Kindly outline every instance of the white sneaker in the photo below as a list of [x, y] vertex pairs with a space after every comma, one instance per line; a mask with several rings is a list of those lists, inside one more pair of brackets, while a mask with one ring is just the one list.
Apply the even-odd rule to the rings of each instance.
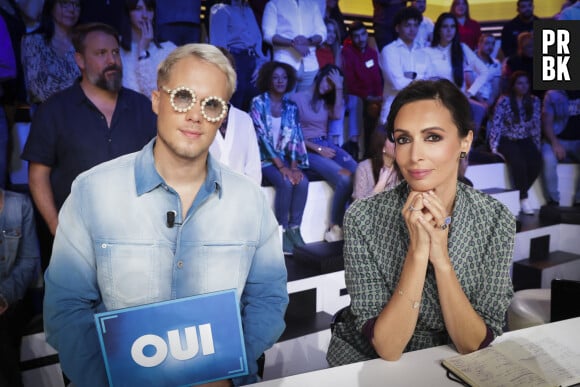
[[336, 225], [334, 225], [326, 231], [324, 235], [324, 240], [327, 242], [334, 242], [344, 240], [343, 231], [340, 226]]
[[534, 211], [531, 206], [527, 198], [525, 199], [521, 199], [520, 202], [521, 212], [524, 214], [529, 215], [533, 215], [534, 213]]

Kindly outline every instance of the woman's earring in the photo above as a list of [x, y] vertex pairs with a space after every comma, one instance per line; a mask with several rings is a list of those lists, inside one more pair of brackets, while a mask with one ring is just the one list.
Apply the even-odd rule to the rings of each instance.
[[466, 152], [461, 152], [460, 155], [460, 159], [464, 159], [466, 156]]

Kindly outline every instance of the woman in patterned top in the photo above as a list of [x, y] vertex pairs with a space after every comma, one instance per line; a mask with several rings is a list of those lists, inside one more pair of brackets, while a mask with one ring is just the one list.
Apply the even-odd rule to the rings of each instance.
[[460, 353], [468, 353], [486, 346], [502, 332], [505, 314], [513, 293], [509, 272], [513, 252], [515, 233], [515, 219], [506, 207], [495, 199], [457, 181], [459, 164], [470, 148], [473, 136], [469, 104], [462, 92], [448, 80], [417, 80], [401, 91], [395, 99], [389, 113], [387, 130], [396, 147], [396, 162], [405, 180], [393, 189], [355, 202], [345, 215], [345, 277], [351, 303], [335, 325], [327, 356], [328, 363], [333, 366], [380, 357], [387, 360], [398, 360], [404, 352], [453, 343]]
[[261, 67], [258, 75], [257, 86], [261, 93], [252, 100], [250, 113], [256, 130], [260, 151], [263, 178], [274, 186], [276, 192], [274, 206], [275, 214], [279, 223], [283, 228], [283, 249], [285, 254], [292, 254], [294, 247], [304, 245], [300, 230], [308, 191], [308, 180], [302, 170], [308, 168], [309, 164], [306, 148], [300, 124], [298, 118], [298, 107], [286, 94], [293, 89], [296, 83], [296, 73], [293, 67], [287, 64], [279, 62], [269, 62]]
[[534, 212], [528, 201], [528, 191], [542, 170], [542, 159], [540, 151], [541, 143], [541, 103], [539, 98], [531, 93], [530, 80], [529, 74], [524, 71], [515, 71], [511, 76], [508, 94], [501, 97], [496, 104], [494, 116], [489, 128], [489, 138], [491, 151], [505, 160], [510, 171], [514, 186], [519, 192], [521, 212], [532, 216]]
[[33, 104], [39, 104], [55, 93], [69, 87], [81, 74], [75, 60], [75, 53], [71, 39], [72, 28], [77, 24], [80, 13], [80, 0], [48, 0], [44, 3], [41, 20], [41, 25], [38, 33], [23, 36], [21, 47], [21, 56], [29, 102]]

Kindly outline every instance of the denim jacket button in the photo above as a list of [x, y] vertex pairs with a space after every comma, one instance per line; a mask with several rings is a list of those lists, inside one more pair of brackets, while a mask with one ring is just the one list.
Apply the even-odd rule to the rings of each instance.
[[182, 267], [183, 269], [183, 261], [178, 261], [177, 263], [177, 267], [181, 269]]

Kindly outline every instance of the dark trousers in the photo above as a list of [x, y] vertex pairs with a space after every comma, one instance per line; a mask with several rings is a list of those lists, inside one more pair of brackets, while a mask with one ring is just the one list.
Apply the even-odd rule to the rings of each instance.
[[32, 310], [28, 303], [20, 302], [10, 306], [10, 307], [4, 314], [0, 315], [0, 386], [21, 387], [22, 383], [20, 368], [20, 346], [23, 329], [30, 320], [32, 316]]
[[252, 82], [252, 76], [256, 68], [256, 61], [257, 57], [250, 55], [246, 52], [237, 52], [231, 49], [231, 53], [234, 58], [237, 76], [237, 83], [236, 90], [232, 96], [230, 102], [236, 107], [247, 112], [250, 108], [251, 101], [258, 93], [258, 91]]
[[542, 158], [539, 150], [531, 138], [519, 140], [512, 140], [502, 136], [497, 150], [505, 157], [513, 182], [515, 188], [519, 190], [520, 194], [520, 199], [528, 198], [528, 191], [541, 172], [542, 164]]

